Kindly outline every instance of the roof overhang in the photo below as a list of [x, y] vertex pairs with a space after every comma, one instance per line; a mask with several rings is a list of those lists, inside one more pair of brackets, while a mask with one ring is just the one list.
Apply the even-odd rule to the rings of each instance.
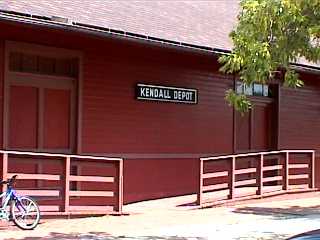
[[[152, 36], [143, 35], [130, 32], [126, 32], [113, 29], [107, 28], [75, 22], [70, 23], [56, 22], [47, 17], [38, 16], [27, 14], [0, 10], [0, 21], [17, 23], [43, 27], [60, 30], [73, 32], [77, 32], [85, 34], [93, 35], [105, 38], [115, 38], [154, 44], [159, 45], [181, 49], [195, 51], [204, 53], [208, 53], [220, 55], [224, 54], [228, 54], [232, 51], [226, 49], [222, 49], [196, 45], [182, 42], [178, 42], [170, 40], [152, 37]], [[292, 68], [300, 71], [315, 72], [320, 73], [320, 67], [315, 66], [296, 63], [292, 63]]]
[[154, 44], [160, 44], [166, 46], [175, 47], [192, 50], [197, 50], [203, 52], [212, 53], [216, 53], [220, 54], [230, 52], [227, 50], [202, 46], [169, 40], [130, 32], [126, 32], [108, 28], [101, 27], [93, 25], [84, 24], [76, 22], [69, 23], [57, 22], [53, 21], [46, 17], [41, 17], [32, 15], [6, 11], [0, 10], [0, 21], [7, 22], [11, 22], [31, 25], [38, 26], [60, 30], [76, 32], [98, 36], [103, 37], [120, 38], [128, 40], [153, 43]]

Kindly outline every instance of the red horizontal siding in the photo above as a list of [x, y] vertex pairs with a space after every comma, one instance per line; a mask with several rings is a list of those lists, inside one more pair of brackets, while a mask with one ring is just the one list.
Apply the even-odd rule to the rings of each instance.
[[[125, 46], [114, 55], [108, 52], [108, 46], [103, 46], [99, 49], [87, 51], [84, 64], [83, 111], [83, 152], [92, 152], [115, 153], [121, 152], [132, 153], [217, 153], [232, 151], [232, 110], [227, 105], [224, 99], [224, 92], [232, 86], [232, 78], [215, 73], [215, 59], [202, 56], [192, 55], [168, 51], [158, 51], [153, 48], [137, 49]], [[183, 87], [196, 88], [199, 92], [199, 103], [195, 105], [140, 101], [135, 100], [135, 84], [144, 83]], [[133, 57], [132, 51], [136, 51]]]
[[[105, 45], [99, 48], [86, 50], [83, 68], [84, 72], [83, 93], [83, 120], [82, 144], [84, 152], [105, 153], [119, 153], [144, 154], [145, 159], [126, 159], [124, 167], [124, 199], [125, 203], [148, 199], [188, 194], [196, 192], [199, 172], [198, 159], [173, 158], [157, 159], [145, 157], [149, 154], [187, 154], [228, 153], [232, 152], [233, 142], [233, 118], [232, 109], [228, 107], [224, 99], [225, 91], [233, 85], [232, 78], [217, 73], [216, 58], [165, 50], [160, 51], [155, 48], [140, 48], [136, 46], [123, 46], [115, 52]], [[135, 100], [135, 87], [136, 83], [143, 83], [194, 88], [198, 89], [199, 103], [195, 105], [140, 101]]]
[[[283, 149], [316, 149], [316, 156], [318, 156], [320, 152], [320, 143], [319, 139], [320, 133], [320, 120], [319, 122], [320, 114], [320, 79], [318, 75], [305, 74], [301, 76], [305, 83], [305, 87], [297, 89], [281, 88], [280, 99], [280, 124], [279, 122], [280, 130], [280, 142], [279, 147]], [[320, 187], [320, 158], [316, 157], [316, 186]]]
[[[219, 74], [216, 58], [212, 56], [122, 41], [103, 40], [78, 34], [14, 26], [1, 23], [0, 42], [0, 100], [3, 101], [3, 72], [4, 40], [21, 41], [71, 49], [77, 49], [83, 51], [82, 126], [82, 150], [87, 153], [114, 154], [135, 154], [138, 160], [125, 160], [125, 200], [132, 201], [194, 192], [198, 171], [194, 160], [182, 159], [161, 159], [151, 158], [139, 159], [139, 154], [201, 154], [232, 153], [233, 145], [233, 118], [232, 109], [228, 107], [224, 99], [225, 91], [233, 86], [232, 76]], [[319, 140], [320, 126], [318, 119], [320, 113], [319, 92], [319, 77], [309, 75], [305, 87], [298, 90], [281, 89], [280, 112], [280, 129], [279, 148], [313, 148], [320, 150]], [[199, 92], [199, 103], [195, 105], [139, 101], [134, 97], [136, 83], [146, 83], [181, 87], [196, 88]], [[0, 141], [2, 141], [2, 128], [0, 127]], [[2, 112], [2, 104], [0, 104], [0, 115]], [[2, 127], [2, 115], [0, 121]]]
[[124, 162], [124, 170], [125, 168], [124, 177], [125, 181], [124, 188], [124, 199], [125, 203], [149, 199], [154, 199], [164, 197], [195, 193], [198, 185], [199, 169], [198, 159], [166, 159], [168, 160], [160, 159], [136, 159], [134, 160], [128, 160]]
[[[121, 155], [125, 153], [136, 155], [143, 154], [146, 159], [126, 160], [124, 170], [124, 198], [126, 202], [190, 193], [196, 191], [198, 171], [197, 159], [160, 159], [148, 158], [145, 154], [164, 155], [218, 153], [230, 153], [232, 149], [232, 109], [228, 107], [224, 99], [225, 91], [233, 85], [232, 77], [219, 74], [215, 57], [201, 54], [186, 53], [176, 50], [119, 41], [103, 40], [55, 31], [18, 27], [3, 24], [0, 39], [29, 42], [51, 46], [82, 50], [83, 54], [82, 121], [82, 151], [89, 153], [111, 154], [115, 153]], [[137, 82], [181, 87], [196, 88], [199, 92], [199, 104], [193, 105], [139, 101], [135, 99], [135, 87]]]
[[304, 75], [305, 85], [303, 88], [295, 89], [291, 89], [282, 87], [280, 95], [280, 124], [279, 122], [280, 130], [280, 148], [314, 149], [318, 151], [320, 150], [320, 143], [319, 139], [320, 133], [320, 123], [319, 119], [320, 115], [320, 80], [319, 76], [313, 75]]
[[[228, 153], [232, 151], [232, 110], [227, 105], [224, 99], [225, 90], [232, 87], [232, 77], [218, 74], [216, 57], [201, 54], [187, 53], [177, 50], [122, 41], [104, 40], [82, 36], [78, 34], [52, 30], [37, 29], [1, 23], [0, 39], [29, 42], [57, 47], [82, 50], [83, 54], [82, 139], [83, 152], [92, 153], [192, 153]], [[183, 87], [196, 88], [199, 92], [199, 104], [193, 105], [139, 101], [135, 100], [135, 86], [137, 82]]]

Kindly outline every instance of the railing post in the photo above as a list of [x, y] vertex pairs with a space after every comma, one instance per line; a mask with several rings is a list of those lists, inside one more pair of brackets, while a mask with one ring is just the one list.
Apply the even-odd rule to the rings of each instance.
[[198, 188], [197, 201], [197, 205], [200, 205], [200, 207], [202, 206], [202, 202], [203, 188], [203, 166], [204, 164], [202, 159], [200, 159], [199, 170], [199, 179]]
[[[7, 180], [8, 166], [8, 153], [3, 153], [2, 160], [2, 179], [3, 181]], [[5, 192], [6, 190], [6, 186], [4, 183], [2, 186], [2, 192]]]
[[288, 190], [289, 184], [289, 152], [286, 152], [285, 159], [284, 157], [283, 172], [283, 190]]
[[118, 211], [118, 213], [122, 214], [123, 202], [123, 160], [121, 160], [119, 161], [119, 165], [118, 178], [119, 176], [118, 183], [118, 203], [116, 207], [115, 208], [116, 211]]
[[231, 160], [229, 175], [229, 193], [228, 197], [229, 199], [233, 199], [234, 198], [235, 182], [235, 156], [233, 156]]
[[309, 181], [309, 188], [315, 188], [315, 153], [314, 150], [311, 154], [311, 159], [309, 167], [310, 174], [309, 177], [310, 178]]
[[70, 157], [66, 157], [65, 159], [64, 174], [64, 184], [63, 191], [64, 189], [63, 200], [63, 211], [65, 212], [69, 212], [69, 205], [70, 198], [69, 200], [70, 184]]
[[258, 189], [256, 193], [258, 194], [256, 195], [263, 195], [263, 169], [264, 159], [264, 155], [262, 154], [261, 153], [260, 158], [258, 162], [257, 171], [257, 179]]

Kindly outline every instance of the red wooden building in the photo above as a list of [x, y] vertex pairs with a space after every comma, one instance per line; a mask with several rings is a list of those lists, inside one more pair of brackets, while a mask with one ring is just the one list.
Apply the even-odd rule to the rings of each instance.
[[[115, 204], [123, 199], [125, 203], [163, 197], [194, 193], [198, 190], [199, 158], [241, 152], [264, 151], [284, 149], [314, 149], [319, 152], [320, 117], [320, 67], [308, 63], [292, 64], [299, 71], [306, 85], [301, 89], [289, 89], [276, 82], [267, 86], [257, 85], [244, 89], [236, 82], [236, 76], [220, 74], [217, 58], [232, 48], [228, 35], [234, 24], [238, 10], [237, 1], [202, 3], [183, 1], [169, 3], [153, 1], [141, 3], [122, 1], [110, 3], [102, 1], [19, 1], [5, 0], [0, 2], [0, 143], [4, 151], [2, 168], [3, 178], [13, 173], [25, 173], [25, 181], [18, 182], [22, 188], [29, 189], [31, 185], [44, 190], [41, 201], [50, 206], [58, 200], [66, 208], [79, 205], [86, 199], [86, 205], [96, 205], [102, 201]], [[250, 113], [242, 117], [230, 108], [224, 99], [225, 91], [231, 87], [249, 94], [255, 105]], [[60, 154], [65, 155], [31, 155], [26, 153], [4, 152], [8, 150]], [[85, 181], [79, 176], [100, 176], [96, 183]], [[104, 200], [98, 201], [89, 194], [88, 188], [97, 190], [97, 196]], [[83, 157], [82, 162], [80, 155], [120, 158], [125, 160]], [[123, 197], [121, 192], [123, 175]], [[109, 187], [110, 191], [102, 192]], [[54, 201], [49, 197], [57, 197]], [[54, 211], [58, 209], [47, 207]]]

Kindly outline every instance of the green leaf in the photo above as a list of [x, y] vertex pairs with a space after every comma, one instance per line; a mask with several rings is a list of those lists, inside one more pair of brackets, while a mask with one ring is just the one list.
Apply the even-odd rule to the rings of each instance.
[[[296, 88], [303, 86], [303, 82], [295, 71], [290, 68], [290, 63], [296, 62], [302, 57], [312, 62], [317, 63], [320, 59], [320, 0], [241, 0], [240, 4], [241, 8], [238, 17], [239, 21], [236, 27], [230, 34], [234, 47], [231, 54], [222, 56], [218, 59], [222, 66], [220, 70], [225, 73], [230, 74], [238, 74], [241, 81], [248, 85], [256, 82], [266, 84], [275, 76], [275, 72], [285, 70], [283, 82], [284, 86]], [[248, 110], [251, 106], [250, 102], [245, 96], [237, 95], [229, 90], [226, 95], [227, 101], [238, 110], [244, 111]]]
[[252, 106], [251, 102], [248, 99], [245, 95], [241, 94], [236, 94], [234, 91], [230, 89], [226, 93], [225, 99], [228, 101], [229, 105], [233, 106], [236, 110], [240, 112], [242, 115], [250, 110]]

